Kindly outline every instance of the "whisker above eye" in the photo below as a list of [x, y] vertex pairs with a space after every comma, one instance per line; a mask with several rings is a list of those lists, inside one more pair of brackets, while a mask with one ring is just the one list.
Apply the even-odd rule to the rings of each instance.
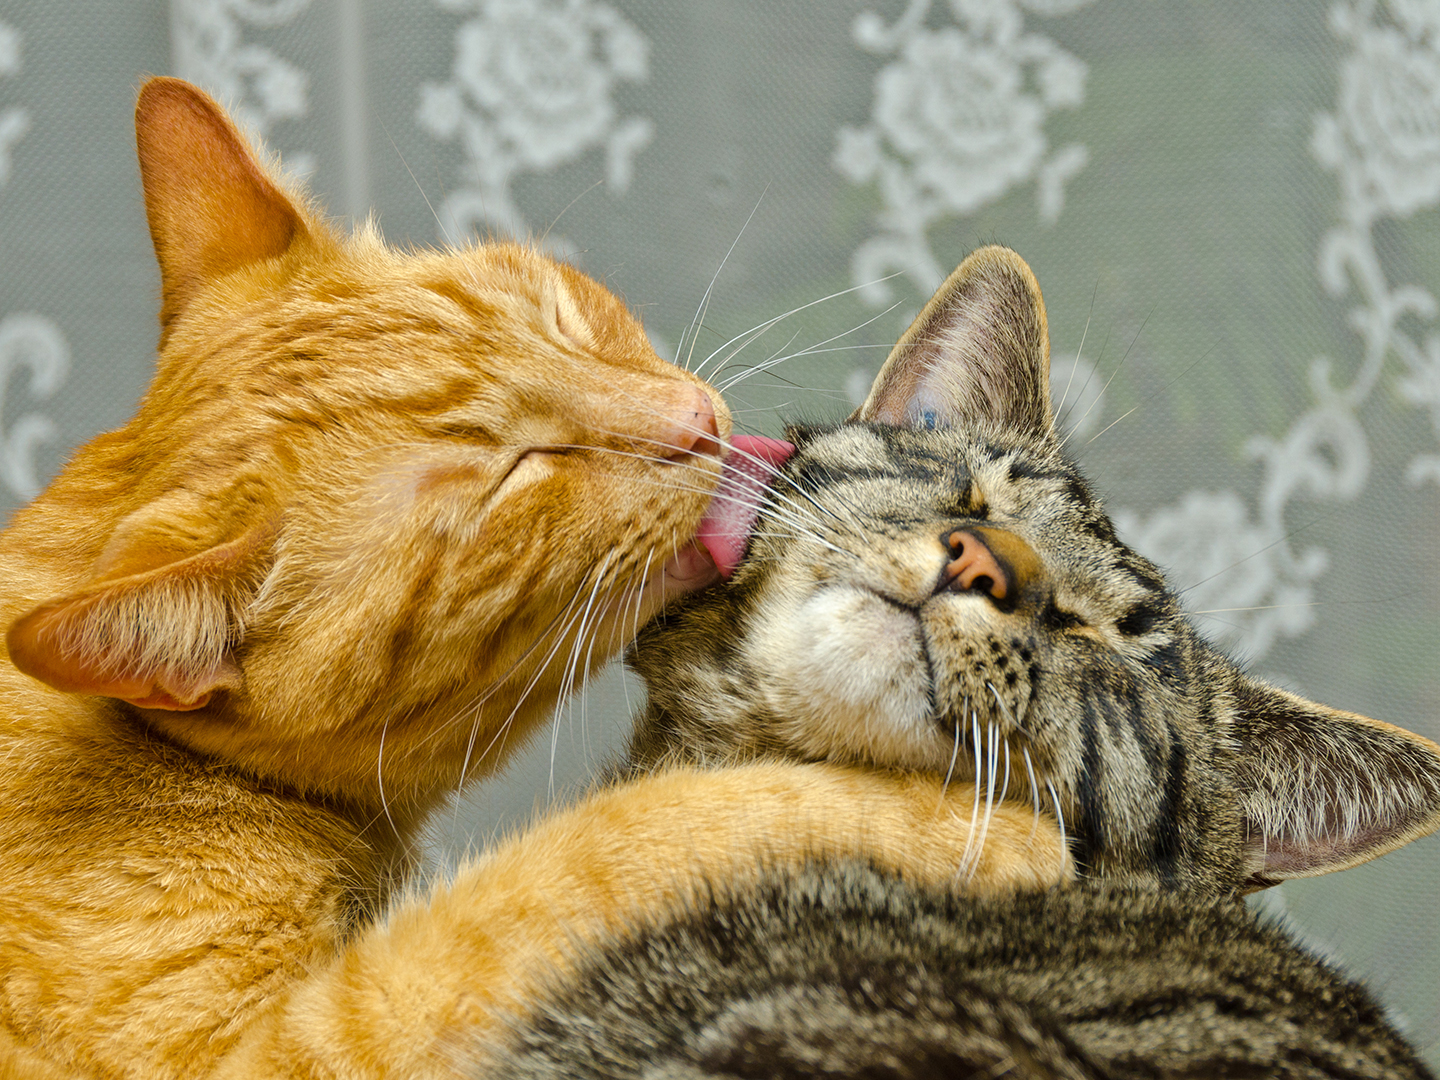
[[890, 346], [868, 345], [853, 345], [834, 350], [821, 348], [847, 335], [860, 330], [892, 312], [900, 305], [897, 303], [855, 326], [825, 339], [814, 346], [784, 355], [775, 354], [763, 361], [744, 369], [736, 375], [717, 384], [717, 388], [723, 394], [742, 381], [790, 360], [809, 355], [815, 355], [829, 351], [841, 351], [863, 349], [884, 348], [888, 353]]
[[[690, 349], [681, 364], [689, 370], [695, 342], [698, 337], [698, 328], [703, 325], [704, 316], [707, 311], [714, 288], [720, 274], [758, 210], [768, 189], [768, 183], [737, 233], [735, 239], [720, 262], [698, 305], [696, 314], [690, 325]], [[694, 370], [698, 372], [705, 365], [704, 361]], [[677, 361], [679, 358], [679, 348], [677, 344]]]
[[896, 277], [899, 274], [890, 274], [873, 282], [869, 282], [838, 291], [811, 301], [774, 316], [758, 325], [731, 338], [711, 353], [695, 370], [697, 374], [719, 354], [743, 337], [753, 340], [785, 319], [813, 307]]
[[937, 805], [937, 812], [943, 801], [944, 796], [948, 791], [958, 759], [961, 739], [961, 728], [958, 719], [954, 725], [955, 738], [952, 753], [941, 792], [941, 803]]

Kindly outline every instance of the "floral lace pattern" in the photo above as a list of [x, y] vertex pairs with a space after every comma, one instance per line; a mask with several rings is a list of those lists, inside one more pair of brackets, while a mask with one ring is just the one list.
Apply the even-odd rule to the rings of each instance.
[[[891, 291], [881, 279], [893, 271], [904, 272], [920, 293], [930, 293], [945, 275], [929, 246], [928, 230], [944, 217], [969, 214], [1026, 181], [1035, 180], [1040, 217], [1047, 224], [1057, 220], [1063, 207], [1064, 183], [1085, 166], [1089, 153], [1082, 144], [1070, 144], [1051, 154], [1043, 125], [1050, 111], [1080, 106], [1084, 96], [1087, 65], [1043, 36], [1025, 33], [1022, 7], [1010, 0], [950, 0], [955, 25], [926, 29], [932, 0], [913, 0], [896, 24], [888, 26], [873, 12], [862, 13], [853, 24], [854, 39], [866, 51], [897, 57], [876, 75], [871, 121], [866, 126], [841, 128], [833, 164], [852, 183], [877, 183], [883, 207], [877, 218], [880, 232], [853, 254], [853, 278], [865, 300], [877, 306], [887, 302]], [[1091, 0], [1029, 0], [1024, 6], [1044, 15], [1077, 9]]]
[[[11, 389], [12, 379], [22, 371], [28, 372], [27, 395], [33, 400], [42, 401], [53, 396], [64, 382], [69, 369], [69, 349], [61, 332], [51, 320], [39, 314], [12, 314], [0, 322], [0, 415], [4, 412]], [[44, 484], [35, 469], [35, 453], [42, 444], [55, 442], [60, 433], [52, 419], [37, 412], [28, 412], [9, 423], [0, 435], [0, 481], [20, 499], [27, 500], [38, 494]]]
[[612, 96], [618, 84], [647, 80], [649, 44], [646, 38], [610, 6], [591, 0], [437, 0], [446, 8], [475, 15], [458, 28], [453, 76], [448, 82], [424, 84], [416, 117], [421, 125], [440, 140], [459, 140], [466, 159], [460, 175], [463, 187], [448, 194], [441, 215], [446, 239], [461, 240], [491, 228], [516, 236], [526, 236], [527, 225], [511, 194], [510, 184], [517, 172], [553, 169], [598, 146], [605, 148], [607, 185], [612, 194], [623, 193], [631, 181], [634, 157], [653, 139], [654, 126], [647, 117], [621, 117]]
[[[1422, 0], [1389, 0], [1387, 22], [1374, 0], [1343, 0], [1330, 10], [1330, 28], [1351, 50], [1341, 63], [1336, 109], [1316, 118], [1312, 143], [1314, 158], [1337, 177], [1340, 190], [1339, 221], [1324, 235], [1319, 254], [1319, 277], [1334, 298], [1356, 297], [1349, 321], [1361, 337], [1361, 359], [1349, 381], [1336, 382], [1330, 357], [1313, 359], [1308, 376], [1315, 404], [1279, 439], [1255, 437], [1247, 450], [1264, 468], [1253, 512], [1234, 492], [1188, 494], [1180, 504], [1149, 515], [1116, 514], [1122, 536], [1170, 568], [1194, 610], [1226, 612], [1216, 637], [1255, 659], [1264, 655], [1279, 637], [1300, 635], [1313, 625], [1314, 583], [1329, 565], [1323, 548], [1296, 549], [1285, 515], [1298, 497], [1347, 503], [1361, 494], [1370, 471], [1370, 442], [1356, 413], [1374, 392], [1391, 357], [1401, 362], [1395, 389], [1403, 400], [1428, 411], [1440, 435], [1440, 335], [1431, 330], [1421, 341], [1401, 320], [1433, 324], [1439, 310], [1434, 293], [1417, 284], [1392, 284], [1375, 245], [1376, 224], [1440, 204], [1440, 5]], [[1440, 455], [1418, 454], [1406, 474], [1411, 482], [1440, 481]]]
[[[29, 370], [28, 394], [31, 399], [43, 400], [52, 396], [64, 382], [69, 366], [69, 350], [57, 326], [41, 314], [13, 314], [0, 321], [0, 417], [5, 417], [12, 376], [22, 369]], [[59, 432], [50, 418], [34, 412], [23, 414], [0, 431], [0, 481], [18, 498], [27, 500], [37, 495], [42, 486], [35, 473], [34, 453], [42, 443], [55, 441]], [[29, 114], [23, 107], [13, 106], [0, 111], [0, 190], [5, 186], [11, 172], [10, 149], [29, 130]], [[21, 39], [17, 29], [0, 22], [0, 78], [19, 75], [21, 59]]]

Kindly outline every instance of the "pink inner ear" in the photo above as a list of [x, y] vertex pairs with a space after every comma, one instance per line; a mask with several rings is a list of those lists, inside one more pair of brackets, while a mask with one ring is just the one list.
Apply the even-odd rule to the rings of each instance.
[[757, 436], [736, 435], [732, 437], [722, 476], [711, 503], [697, 531], [697, 539], [710, 554], [723, 577], [728, 580], [734, 573], [743, 555], [764, 499], [764, 491], [780, 466], [793, 454], [795, 447], [786, 441]]

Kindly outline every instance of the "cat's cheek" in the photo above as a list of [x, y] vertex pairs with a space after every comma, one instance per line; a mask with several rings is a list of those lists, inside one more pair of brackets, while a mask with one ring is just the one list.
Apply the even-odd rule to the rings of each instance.
[[792, 718], [786, 738], [802, 752], [816, 756], [836, 756], [901, 767], [934, 768], [939, 748], [935, 728], [930, 722], [929, 677], [919, 625], [913, 614], [863, 590], [828, 588], [815, 593], [801, 603], [790, 618], [774, 622], [769, 655], [781, 658], [786, 670], [774, 683], [787, 699], [777, 703], [776, 714]]

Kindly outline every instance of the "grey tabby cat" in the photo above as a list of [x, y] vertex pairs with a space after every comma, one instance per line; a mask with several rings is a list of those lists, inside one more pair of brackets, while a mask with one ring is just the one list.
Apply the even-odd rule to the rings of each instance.
[[[745, 557], [727, 584], [690, 599], [642, 633], [630, 655], [650, 694], [628, 760], [637, 772], [679, 761], [716, 765], [771, 756], [937, 771], [975, 784], [978, 842], [997, 804], [1019, 791], [1041, 828], [1043, 803], [1062, 821], [1082, 882], [1070, 890], [990, 902], [915, 889], [862, 865], [820, 866], [733, 896], [718, 882], [714, 901], [596, 952], [518, 1027], [491, 1075], [595, 1077], [1430, 1077], [1366, 993], [1257, 919], [1235, 898], [1243, 891], [1358, 864], [1440, 826], [1440, 746], [1392, 726], [1314, 704], [1253, 680], [1196, 634], [1157, 568], [1119, 541], [1094, 494], [1063, 454], [1050, 409], [1045, 309], [1032, 273], [1012, 251], [990, 247], [972, 254], [941, 288], [888, 358], [865, 405], [843, 426], [792, 428], [794, 453], [776, 473], [749, 538]], [[957, 852], [961, 878], [974, 859]]]

